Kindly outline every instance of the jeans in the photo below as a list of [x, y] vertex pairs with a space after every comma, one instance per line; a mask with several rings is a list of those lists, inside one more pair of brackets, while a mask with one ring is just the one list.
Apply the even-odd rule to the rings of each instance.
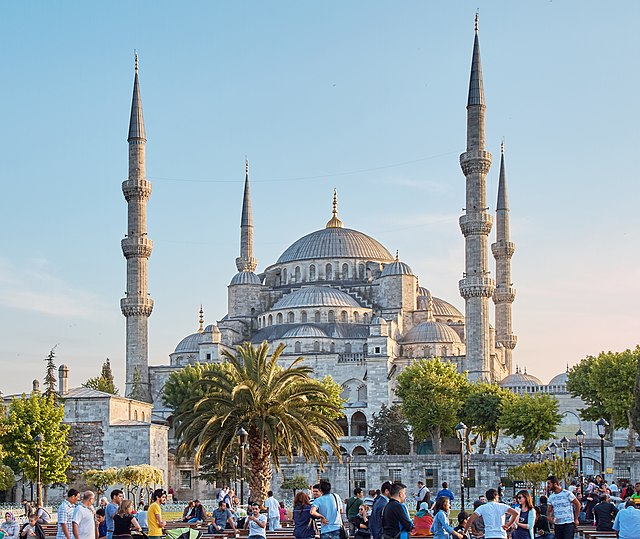
[[194, 523], [201, 522], [201, 520], [196, 517], [195, 517], [188, 520], [187, 519], [187, 523]]
[[335, 531], [323, 532], [321, 531], [320, 535], [320, 539], [340, 539], [340, 531], [338, 530], [333, 530]]
[[106, 534], [107, 539], [112, 539], [113, 537], [113, 531], [107, 531], [107, 536]]
[[280, 518], [279, 516], [275, 517], [276, 516], [272, 517], [269, 517], [269, 531], [275, 531], [275, 530], [280, 528]]
[[574, 539], [575, 527], [574, 523], [569, 523], [565, 524], [555, 524], [555, 539]]

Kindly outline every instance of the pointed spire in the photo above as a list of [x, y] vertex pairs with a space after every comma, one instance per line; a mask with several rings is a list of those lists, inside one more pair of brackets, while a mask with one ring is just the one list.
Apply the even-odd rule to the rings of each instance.
[[399, 256], [399, 250], [396, 250], [395, 261], [395, 262], [399, 262], [400, 261]]
[[483, 86], [482, 69], [481, 64], [478, 31], [478, 20], [479, 16], [476, 12], [475, 23], [475, 35], [472, 59], [471, 73], [467, 106], [476, 105], [485, 105]]
[[431, 294], [428, 296], [427, 313], [427, 321], [434, 322], [435, 318], [433, 312], [433, 298]]
[[138, 56], [136, 51], [135, 56], [135, 72], [133, 94], [130, 121], [128, 137], [127, 141], [138, 140], [146, 141], [142, 108], [142, 104], [140, 94], [138, 71]]
[[338, 205], [337, 196], [337, 192], [334, 187], [333, 199], [333, 203], [332, 218], [326, 223], [326, 228], [342, 228], [343, 224], [337, 216], [338, 211], [337, 209]]
[[253, 256], [253, 230], [252, 211], [249, 180], [249, 170], [248, 159], [245, 157], [245, 181], [242, 208], [241, 221], [240, 255], [236, 260], [236, 266], [239, 272], [254, 272], [257, 266], [257, 261]]
[[203, 308], [202, 304], [200, 305], [199, 316], [199, 324], [198, 333], [203, 333], [204, 330], [203, 325], [204, 325]]
[[241, 222], [241, 226], [253, 226], [252, 221], [252, 213], [250, 193], [249, 178], [249, 169], [248, 160], [249, 159], [245, 158], [245, 167], [246, 171], [242, 211]]
[[504, 157], [504, 140], [501, 144], [501, 157], [499, 175], [498, 195], [497, 202], [496, 210], [508, 210], [508, 201], [506, 181], [506, 177]]

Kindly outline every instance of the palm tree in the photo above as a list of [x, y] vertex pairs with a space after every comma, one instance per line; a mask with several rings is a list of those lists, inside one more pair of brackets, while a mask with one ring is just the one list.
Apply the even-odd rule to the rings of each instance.
[[220, 368], [206, 372], [198, 383], [205, 388], [204, 396], [192, 398], [177, 417], [177, 432], [180, 442], [180, 454], [194, 456], [196, 465], [205, 454], [214, 454], [217, 462], [222, 464], [236, 441], [236, 433], [242, 426], [247, 430], [251, 473], [249, 479], [252, 500], [262, 503], [266, 497], [272, 477], [272, 465], [278, 470], [280, 457], [302, 456], [308, 461], [313, 460], [321, 465], [329, 457], [321, 445], [325, 443], [339, 456], [338, 438], [343, 434], [334, 419], [341, 412], [342, 401], [335, 399], [324, 384], [311, 378], [312, 368], [301, 365], [304, 359], [299, 356], [286, 369], [278, 365], [278, 359], [285, 347], [281, 343], [269, 358], [269, 345], [264, 341], [258, 348], [246, 342], [238, 347], [236, 355], [224, 351], [225, 361]]

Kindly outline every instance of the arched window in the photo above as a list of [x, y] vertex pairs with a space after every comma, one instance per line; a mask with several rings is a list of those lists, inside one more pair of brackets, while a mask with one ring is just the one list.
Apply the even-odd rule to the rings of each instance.
[[287, 269], [285, 268], [283, 268], [282, 273], [282, 284], [284, 285], [288, 284], [287, 277]]
[[309, 279], [310, 281], [314, 281], [316, 278], [316, 269], [315, 265], [311, 264], [309, 268]]
[[273, 323], [273, 319], [272, 315], [269, 315], [268, 318], [268, 324], [270, 327]]
[[134, 410], [134, 420], [136, 420], [137, 422], [138, 418], [138, 411], [136, 410]]
[[258, 320], [259, 328], [263, 327], [262, 326], [262, 322], [263, 324], [262, 318], [259, 318]]
[[346, 354], [350, 354], [352, 352], [352, 348], [351, 343], [346, 343], [345, 346], [345, 352]]
[[347, 280], [349, 277], [349, 267], [347, 263], [344, 263], [342, 266], [342, 278], [343, 280]]
[[358, 265], [358, 277], [360, 280], [364, 280], [365, 278], [365, 265], [361, 263], [361, 264]]
[[288, 323], [294, 323], [295, 319], [294, 313], [293, 312], [289, 312], [287, 316]]
[[296, 341], [294, 345], [294, 352], [296, 353], [300, 353], [301, 351], [301, 343], [300, 341]]
[[306, 311], [302, 311], [301, 314], [301, 321], [302, 323], [306, 323], [307, 321], [307, 315]]
[[278, 324], [282, 324], [283, 320], [283, 316], [282, 313], [278, 313], [276, 319], [276, 323]]
[[359, 436], [363, 437], [367, 436], [368, 431], [367, 426], [367, 421], [366, 417], [363, 413], [358, 411], [351, 416], [351, 427], [350, 431], [352, 436]]
[[424, 358], [425, 358], [429, 359], [432, 355], [431, 348], [430, 346], [425, 346], [424, 349]]
[[335, 353], [335, 342], [331, 342], [330, 345], [330, 351], [331, 353]]
[[296, 283], [300, 283], [301, 281], [301, 271], [299, 266], [296, 266], [294, 271], [295, 281]]
[[367, 402], [367, 387], [364, 383], [362, 385], [358, 387], [358, 395], [357, 400], [360, 402]]
[[338, 425], [341, 429], [343, 433], [344, 437], [349, 435], [349, 430], [347, 420], [345, 416], [343, 416], [336, 421]]
[[352, 454], [355, 456], [363, 456], [367, 455], [367, 452], [365, 448], [361, 446], [356, 446], [353, 450]]
[[320, 345], [319, 341], [314, 341], [313, 346], [313, 351], [317, 353], [318, 352], [320, 351]]
[[321, 315], [320, 311], [316, 311], [314, 315], [314, 320], [316, 323], [320, 323], [321, 321]]
[[354, 312], [353, 314], [355, 323], [359, 323], [360, 321], [360, 316], [358, 312]]
[[346, 323], [348, 322], [348, 314], [346, 311], [342, 311], [341, 314], [341, 322]]
[[366, 356], [368, 353], [368, 344], [366, 343], [364, 344], [363, 345], [363, 354]]
[[342, 387], [342, 390], [340, 395], [341, 399], [348, 401], [350, 396], [350, 387], [347, 385], [346, 385]]
[[144, 423], [146, 419], [145, 415], [145, 412], [143, 410], [142, 415], [142, 420]]
[[363, 323], [365, 324], [369, 324], [369, 315], [368, 313], [364, 313], [363, 316]]
[[326, 264], [325, 273], [325, 279], [328, 280], [332, 280], [333, 278], [333, 268], [331, 263], [327, 263], [329, 264]]
[[328, 313], [328, 322], [332, 323], [335, 322], [335, 314], [333, 310], [330, 310]]
[[442, 356], [444, 357], [448, 355], [448, 350], [447, 346], [442, 346], [441, 351]]

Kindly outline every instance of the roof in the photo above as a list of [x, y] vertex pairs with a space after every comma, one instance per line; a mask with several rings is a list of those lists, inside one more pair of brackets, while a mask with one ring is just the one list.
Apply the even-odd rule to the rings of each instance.
[[551, 379], [548, 385], [551, 386], [565, 386], [567, 385], [568, 377], [568, 372], [562, 372]]
[[73, 398], [107, 398], [116, 397], [118, 396], [108, 393], [85, 387], [76, 387], [74, 388], [70, 388], [68, 392], [64, 394], [64, 399]]
[[445, 323], [433, 321], [426, 321], [415, 326], [403, 337], [402, 342], [406, 344], [417, 343], [433, 343], [437, 342], [458, 343], [462, 342], [458, 334]]
[[312, 286], [303, 288], [294, 291], [284, 296], [274, 304], [271, 310], [275, 310], [308, 307], [339, 307], [362, 308], [362, 306], [350, 295], [338, 289], [332, 288], [328, 286]]
[[233, 276], [230, 285], [250, 284], [253, 285], [261, 285], [261, 281], [259, 277], [255, 273], [247, 271], [242, 271]]
[[383, 270], [381, 275], [382, 277], [394, 275], [414, 275], [409, 265], [401, 261], [398, 260], [386, 265]]
[[183, 353], [194, 352], [199, 352], [199, 344], [202, 340], [202, 333], [193, 333], [182, 339], [175, 348], [174, 353], [183, 352]]
[[451, 304], [437, 297], [433, 297], [433, 312], [434, 316], [438, 316], [445, 317], [449, 316], [454, 317], [460, 317], [464, 318], [464, 315], [455, 307]]
[[365, 324], [331, 323], [320, 323], [318, 324], [278, 324], [262, 328], [253, 335], [251, 339], [251, 343], [260, 343], [265, 340], [272, 342], [291, 337], [298, 329], [307, 326], [311, 326], [315, 329], [308, 331], [317, 331], [317, 338], [346, 339], [366, 339], [369, 335], [369, 326]]
[[305, 324], [300, 326], [294, 327], [285, 333], [281, 338], [326, 338], [327, 334], [323, 330], [318, 327], [309, 324]]
[[541, 381], [536, 377], [532, 375], [522, 372], [518, 371], [514, 373], [509, 375], [499, 382], [500, 387], [532, 387], [539, 386], [543, 385]]

